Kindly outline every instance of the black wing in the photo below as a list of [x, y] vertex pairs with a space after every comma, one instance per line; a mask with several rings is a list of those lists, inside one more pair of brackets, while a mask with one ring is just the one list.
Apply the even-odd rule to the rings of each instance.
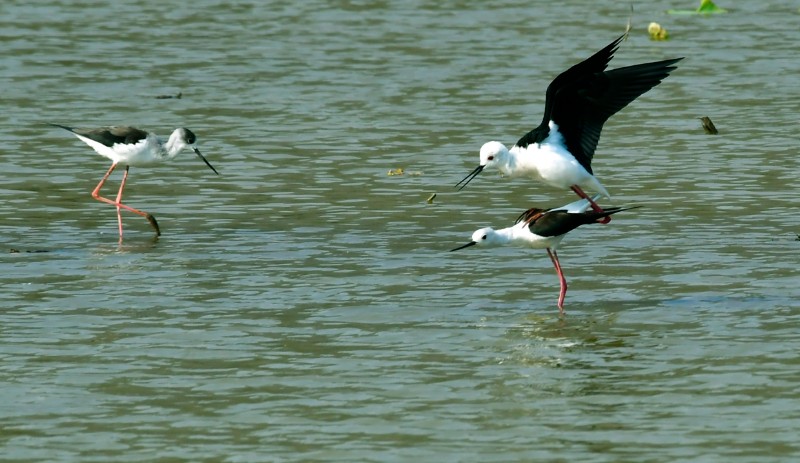
[[524, 148], [533, 143], [541, 143], [549, 134], [549, 123], [552, 117], [553, 108], [560, 90], [582, 80], [588, 75], [595, 75], [603, 72], [612, 58], [626, 34], [624, 34], [610, 44], [587, 59], [575, 65], [558, 75], [549, 85], [546, 92], [545, 108], [542, 122], [539, 126], [528, 133], [517, 142], [516, 146]]
[[529, 223], [539, 218], [542, 214], [546, 212], [546, 210], [537, 208], [531, 208], [522, 213], [514, 222], [516, 224], [524, 221], [525, 222]]
[[624, 67], [600, 73], [575, 84], [564, 88], [558, 92], [551, 119], [559, 126], [569, 151], [588, 172], [592, 174], [591, 163], [603, 125], [608, 119], [637, 98], [657, 85], [675, 69], [673, 65], [684, 58], [673, 59]]
[[583, 225], [594, 223], [608, 216], [627, 209], [618, 207], [606, 208], [603, 212], [588, 211], [579, 213], [569, 212], [565, 210], [561, 210], [549, 211], [543, 214], [537, 219], [529, 225], [530, 231], [537, 235], [545, 237], [559, 236], [567, 233]]
[[585, 61], [574, 66], [557, 77], [548, 87], [544, 118], [541, 125], [525, 136], [518, 142], [518, 146], [524, 147], [531, 143], [540, 143], [549, 133], [548, 125], [550, 120], [557, 124], [569, 151], [588, 172], [592, 174], [591, 163], [604, 123], [611, 117], [638, 97], [657, 85], [675, 69], [674, 64], [684, 58], [673, 59], [630, 66], [608, 71], [604, 71], [623, 36]]
[[145, 131], [131, 127], [123, 126], [116, 126], [91, 129], [83, 129], [73, 128], [57, 124], [51, 124], [87, 138], [102, 144], [106, 146], [111, 147], [116, 144], [135, 144], [142, 140], [146, 139], [148, 134]]

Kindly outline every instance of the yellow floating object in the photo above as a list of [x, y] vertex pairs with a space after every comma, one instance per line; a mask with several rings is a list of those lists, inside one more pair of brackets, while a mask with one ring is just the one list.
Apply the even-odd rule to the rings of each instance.
[[669, 34], [666, 29], [662, 27], [659, 23], [655, 22], [651, 22], [648, 27], [648, 33], [651, 39], [651, 40], [655, 40], [660, 41], [666, 40], [669, 38]]

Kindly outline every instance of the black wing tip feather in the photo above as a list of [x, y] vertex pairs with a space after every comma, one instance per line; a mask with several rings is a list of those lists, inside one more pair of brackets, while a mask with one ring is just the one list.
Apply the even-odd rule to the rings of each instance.
[[638, 68], [643, 74], [647, 74], [648, 71], [654, 73], [660, 71], [668, 74], [676, 69], [677, 69], [677, 63], [684, 59], [684, 57], [678, 57], [680, 58], [675, 58], [651, 62], [615, 69], [609, 72], [617, 71], [621, 69]]
[[587, 211], [582, 214], [592, 217], [596, 219], [601, 219], [620, 212], [629, 210], [634, 209], [641, 208], [641, 206], [630, 206], [626, 207], [614, 207], [604, 208], [602, 212], [591, 211]]
[[625, 33], [598, 51], [591, 55], [591, 56], [580, 63], [577, 63], [576, 66], [584, 63], [602, 59], [605, 63], [605, 67], [610, 62], [614, 55], [618, 50], [622, 42], [627, 35], [627, 33]]
[[628, 33], [626, 32], [613, 41], [608, 45], [594, 54], [583, 62], [603, 57], [605, 64], [603, 68], [607, 67], [609, 62], [613, 59], [614, 55], [618, 50], [623, 40], [627, 37]]
[[613, 46], [613, 51], [611, 51], [612, 56], [617, 50], [621, 44], [626, 38], [628, 36], [628, 32], [627, 31], [621, 35], [605, 48], [612, 48]]
[[677, 69], [677, 63], [685, 58], [677, 58], [633, 65], [612, 70], [606, 73], [609, 77], [620, 74], [630, 74], [639, 79], [657, 79], [657, 83], [670, 75], [670, 73]]
[[604, 71], [618, 50], [627, 33], [625, 33], [603, 48], [593, 54], [589, 57], [571, 67], [557, 76], [551, 84], [567, 84], [571, 82], [573, 78], [573, 73], [578, 77], [582, 77], [582, 75], [588, 72], [596, 73]]
[[66, 130], [74, 133], [74, 128], [59, 124], [54, 123], [46, 122], [46, 124]]

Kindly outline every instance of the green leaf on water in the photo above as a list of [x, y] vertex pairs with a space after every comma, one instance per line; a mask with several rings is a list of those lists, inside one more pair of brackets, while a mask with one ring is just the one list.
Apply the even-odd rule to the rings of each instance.
[[699, 7], [696, 11], [703, 14], [716, 13], [724, 13], [728, 11], [715, 5], [712, 0], [701, 0], [701, 3]]
[[706, 14], [727, 13], [728, 10], [719, 7], [711, 0], [701, 0], [700, 5], [696, 10], [667, 10], [667, 14], [678, 14], [682, 15], [697, 14]]

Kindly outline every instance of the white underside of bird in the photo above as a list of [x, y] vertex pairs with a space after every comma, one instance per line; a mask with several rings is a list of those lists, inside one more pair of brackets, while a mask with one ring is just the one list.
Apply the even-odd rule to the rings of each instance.
[[77, 133], [72, 134], [91, 147], [99, 154], [109, 159], [113, 162], [135, 167], [157, 164], [173, 158], [188, 145], [180, 138], [180, 134], [176, 131], [172, 134], [167, 142], [162, 144], [156, 135], [149, 133], [147, 137], [133, 144], [116, 143], [110, 147]]
[[579, 163], [567, 149], [563, 137], [554, 121], [549, 121], [550, 132], [548, 137], [540, 143], [533, 143], [524, 148], [515, 145], [509, 150], [502, 143], [495, 141], [489, 142], [483, 145], [480, 156], [486, 167], [495, 167], [502, 173], [510, 178], [519, 177], [531, 178], [560, 189], [568, 189], [574, 185], [599, 193], [610, 199], [610, 195], [603, 185]]

